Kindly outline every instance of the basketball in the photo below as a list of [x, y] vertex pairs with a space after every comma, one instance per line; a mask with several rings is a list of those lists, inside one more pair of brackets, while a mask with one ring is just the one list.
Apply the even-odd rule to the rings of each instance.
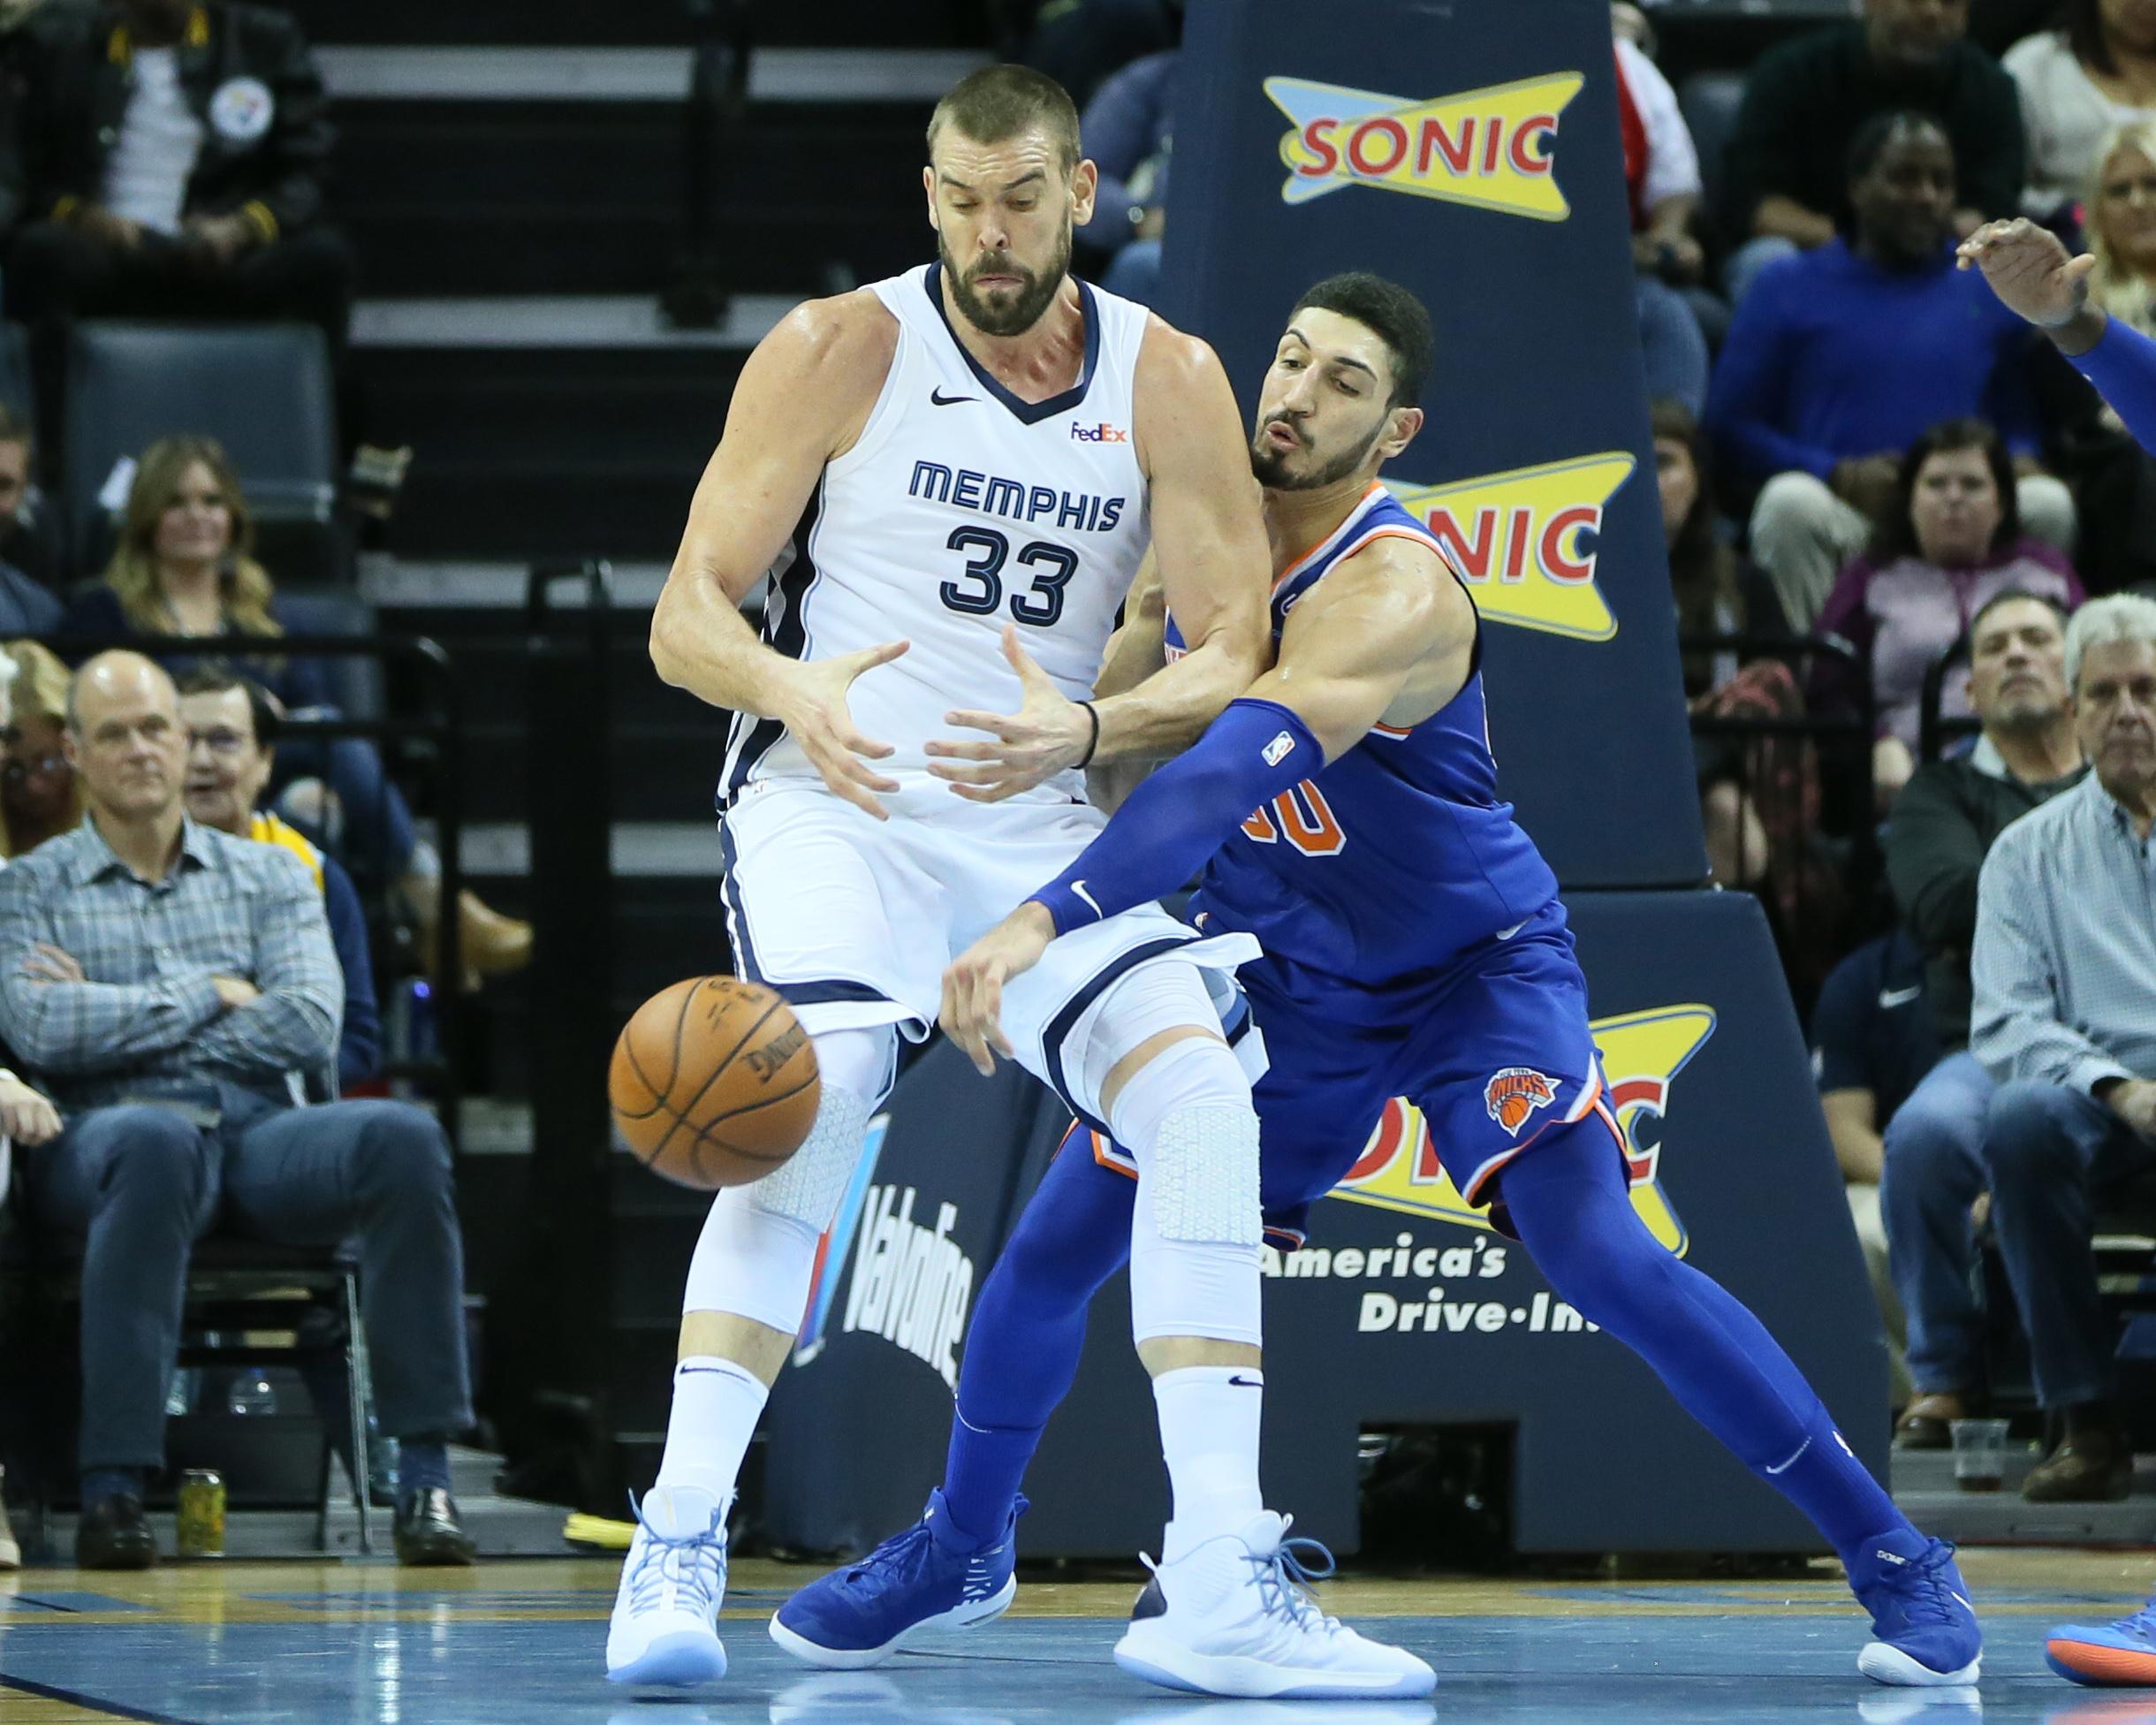
[[820, 1079], [811, 1041], [785, 1001], [767, 987], [726, 976], [705, 976], [680, 981], [653, 996], [632, 1016], [619, 1037], [610, 1067], [610, 1099], [617, 1131], [646, 1167], [679, 1184], [705, 1191], [752, 1182], [780, 1166], [806, 1139], [819, 1106]]

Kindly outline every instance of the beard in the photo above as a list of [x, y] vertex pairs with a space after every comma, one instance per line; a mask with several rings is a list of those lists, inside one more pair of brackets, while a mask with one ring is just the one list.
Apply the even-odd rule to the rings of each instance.
[[1274, 420], [1259, 428], [1259, 438], [1253, 440], [1249, 452], [1252, 474], [1265, 489], [1279, 490], [1320, 490], [1341, 481], [1362, 467], [1386, 428], [1383, 418], [1358, 445], [1308, 472], [1289, 472], [1288, 463], [1305, 452], [1302, 449], [1282, 452], [1266, 446], [1260, 439]]
[[1067, 224], [1048, 269], [1036, 275], [1005, 254], [976, 259], [970, 277], [991, 272], [1017, 276], [1022, 284], [1013, 297], [998, 306], [975, 289], [968, 273], [960, 268], [939, 233], [937, 246], [953, 301], [962, 315], [981, 333], [993, 337], [1013, 337], [1030, 331], [1053, 302], [1067, 274], [1072, 255], [1072, 234]]

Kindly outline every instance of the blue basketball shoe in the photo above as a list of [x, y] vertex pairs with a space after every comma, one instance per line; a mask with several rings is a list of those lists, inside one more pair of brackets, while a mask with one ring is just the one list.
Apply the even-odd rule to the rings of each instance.
[[2104, 1627], [2070, 1625], [2052, 1629], [2046, 1640], [2046, 1658], [2053, 1671], [2074, 1683], [2091, 1686], [2141, 1687], [2156, 1686], [2156, 1600], [2134, 1613]]
[[880, 1545], [858, 1564], [833, 1571], [798, 1591], [770, 1620], [770, 1633], [778, 1645], [809, 1664], [834, 1670], [877, 1665], [915, 1636], [980, 1624], [1002, 1615], [1015, 1595], [1013, 1524], [1029, 1505], [1021, 1496], [998, 1541], [977, 1546], [951, 1523], [942, 1492], [932, 1492], [922, 1522]]
[[639, 1524], [624, 1564], [605, 1651], [608, 1679], [616, 1683], [687, 1686], [723, 1678], [728, 1661], [716, 1626], [726, 1584], [726, 1503], [704, 1489], [654, 1487], [634, 1508]]
[[1871, 1539], [1848, 1570], [1852, 1590], [1873, 1619], [1874, 1639], [1864, 1647], [1857, 1662], [1860, 1673], [1883, 1684], [1929, 1687], [1972, 1684], [1978, 1678], [1983, 1641], [1968, 1588], [1955, 1564], [1953, 1546], [1906, 1529]]

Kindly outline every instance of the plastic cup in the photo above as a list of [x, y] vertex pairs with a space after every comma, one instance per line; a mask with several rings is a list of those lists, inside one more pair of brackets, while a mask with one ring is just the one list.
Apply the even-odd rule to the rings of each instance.
[[1955, 1480], [1959, 1489], [1969, 1492], [1998, 1492], [2004, 1486], [2005, 1453], [2008, 1421], [1998, 1418], [1967, 1418], [1950, 1421]]

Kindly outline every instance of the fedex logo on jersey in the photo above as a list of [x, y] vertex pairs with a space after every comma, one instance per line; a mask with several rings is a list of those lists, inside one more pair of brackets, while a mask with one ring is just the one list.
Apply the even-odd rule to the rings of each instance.
[[1264, 80], [1264, 93], [1293, 123], [1279, 145], [1281, 159], [1290, 171], [1280, 194], [1285, 203], [1302, 204], [1355, 184], [1549, 221], [1565, 220], [1569, 207], [1554, 178], [1553, 156], [1560, 115], [1585, 82], [1583, 73], [1568, 72], [1451, 95], [1418, 99], [1287, 77]]
[[1129, 435], [1127, 429], [1112, 426], [1104, 422], [1090, 426], [1074, 423], [1070, 428], [1070, 437], [1074, 441], [1104, 444], [1119, 444], [1129, 442]]
[[1633, 454], [1612, 451], [1436, 485], [1391, 484], [1399, 501], [1423, 521], [1474, 591], [1477, 609], [1485, 619], [1581, 640], [1606, 641], [1617, 633], [1617, 620], [1596, 581], [1597, 550], [1606, 505], [1636, 466]]
[[[1696, 1002], [1596, 1020], [1590, 1027], [1609, 1081], [1607, 1098], [1623, 1138], [1634, 1207], [1665, 1249], [1682, 1258], [1689, 1249], [1689, 1235], [1660, 1184], [1661, 1128], [1675, 1077], [1713, 1033], [1717, 1019], [1713, 1007]], [[1487, 1209], [1468, 1207], [1440, 1163], [1426, 1118], [1404, 1098], [1391, 1101], [1356, 1163], [1329, 1196], [1335, 1199], [1487, 1231]], [[1523, 1090], [1507, 1081], [1503, 1098], [1487, 1099], [1493, 1117], [1512, 1129], [1500, 1109], [1525, 1097], [1517, 1113], [1522, 1125], [1535, 1112], [1531, 1083]], [[1492, 1086], [1520, 1075], [1548, 1082], [1541, 1073], [1514, 1068], [1493, 1076]]]

